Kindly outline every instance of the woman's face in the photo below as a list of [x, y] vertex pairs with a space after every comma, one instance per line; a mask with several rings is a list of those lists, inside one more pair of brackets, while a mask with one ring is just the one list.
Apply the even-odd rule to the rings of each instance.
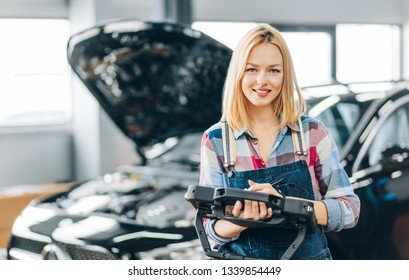
[[277, 97], [281, 91], [283, 80], [283, 59], [280, 51], [278, 47], [269, 43], [263, 43], [253, 47], [249, 55], [241, 81], [242, 90], [247, 99], [251, 109], [261, 108], [263, 107], [272, 109], [270, 105]]

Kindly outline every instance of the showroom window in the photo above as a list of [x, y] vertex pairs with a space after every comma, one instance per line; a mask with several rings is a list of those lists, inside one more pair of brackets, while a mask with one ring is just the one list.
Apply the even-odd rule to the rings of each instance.
[[71, 96], [69, 86], [69, 68], [66, 57], [66, 46], [69, 36], [69, 24], [68, 20], [22, 19], [0, 19], [1, 38], [0, 69], [0, 123], [0, 127], [57, 124], [67, 123], [70, 119], [71, 113]]
[[[335, 80], [345, 83], [356, 82], [397, 80], [401, 78], [401, 30], [399, 26], [395, 25], [365, 24], [339, 24], [335, 26], [297, 26], [277, 25], [271, 24], [280, 30], [287, 42], [292, 54], [299, 84], [303, 87], [329, 83]], [[192, 27], [206, 33], [230, 47], [234, 48], [240, 37], [257, 23], [195, 22]]]
[[355, 24], [341, 24], [336, 26], [337, 46], [337, 80], [344, 83], [368, 81], [379, 81], [398, 80], [401, 75], [400, 71], [401, 51], [401, 39], [400, 28], [395, 25], [391, 25], [363, 24], [359, 25]]
[[331, 34], [331, 30], [327, 31], [323, 31], [317, 28], [307, 32], [296, 30], [291, 30], [287, 28], [282, 28], [278, 27], [286, 41], [291, 52], [299, 86], [310, 86], [314, 85], [327, 84], [332, 82], [332, 50], [333, 43]]

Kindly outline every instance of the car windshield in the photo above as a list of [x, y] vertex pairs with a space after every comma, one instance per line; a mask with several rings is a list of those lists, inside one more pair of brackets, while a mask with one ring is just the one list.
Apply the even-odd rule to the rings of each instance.
[[361, 116], [362, 116], [364, 107], [357, 104], [347, 102], [339, 102], [334, 105], [321, 112], [316, 118], [324, 123], [329, 130], [335, 141], [339, 149], [341, 150], [345, 144]]
[[341, 151], [355, 128], [357, 124], [374, 100], [385, 97], [388, 91], [394, 88], [397, 84], [390, 82], [362, 82], [364, 83], [338, 84], [334, 84], [312, 87], [303, 88], [303, 94], [306, 99], [308, 110], [308, 115], [322, 121], [329, 130], [335, 141], [340, 151]]
[[360, 100], [356, 95], [343, 96], [334, 95], [326, 98], [317, 98], [307, 99], [308, 111], [308, 115], [317, 119], [324, 123], [330, 132], [340, 152], [349, 138], [352, 132], [370, 104], [371, 100]]

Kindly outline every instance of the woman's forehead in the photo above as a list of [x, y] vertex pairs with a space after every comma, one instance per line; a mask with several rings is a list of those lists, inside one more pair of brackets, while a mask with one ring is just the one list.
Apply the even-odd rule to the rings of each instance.
[[268, 43], [264, 43], [254, 46], [251, 50], [247, 59], [247, 64], [260, 65], [260, 64], [277, 65], [277, 64], [282, 65], [283, 60], [282, 55], [280, 50], [276, 45]]

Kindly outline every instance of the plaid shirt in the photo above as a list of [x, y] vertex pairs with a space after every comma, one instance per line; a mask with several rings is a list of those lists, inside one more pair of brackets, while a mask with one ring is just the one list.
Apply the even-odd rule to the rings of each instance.
[[[328, 214], [328, 224], [324, 230], [328, 231], [339, 231], [344, 228], [350, 228], [355, 226], [358, 220], [360, 209], [360, 200], [354, 192], [348, 177], [340, 164], [337, 146], [325, 126], [317, 120], [309, 117], [302, 117], [305, 142], [308, 152], [307, 156], [301, 156], [306, 160], [311, 177], [315, 200], [321, 200], [326, 206]], [[291, 134], [291, 130], [299, 131], [298, 124], [285, 126], [278, 135], [267, 162], [265, 162], [260, 155], [258, 147], [258, 140], [248, 131], [241, 131], [233, 130], [236, 141], [236, 160], [235, 171], [241, 171], [252, 170], [291, 163], [301, 159], [295, 153]], [[223, 166], [224, 161], [221, 124], [217, 123], [203, 133], [201, 147], [201, 160], [200, 185], [209, 186], [225, 186], [223, 172], [227, 172]], [[219, 243], [223, 243], [232, 240], [219, 237], [215, 234], [211, 223], [206, 223], [206, 230], [210, 236]]]

